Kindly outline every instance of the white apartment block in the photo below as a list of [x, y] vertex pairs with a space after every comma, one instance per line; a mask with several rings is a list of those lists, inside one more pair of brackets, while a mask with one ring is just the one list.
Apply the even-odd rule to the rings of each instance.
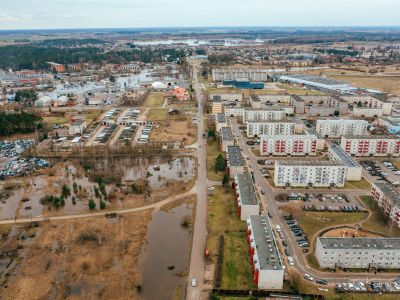
[[233, 117], [242, 117], [243, 115], [244, 109], [243, 107], [239, 107], [235, 106], [234, 107], [226, 105], [225, 104], [224, 109], [226, 116]]
[[259, 215], [259, 203], [257, 195], [253, 182], [252, 175], [249, 173], [244, 173], [242, 174], [237, 174], [234, 178], [234, 185], [236, 197], [236, 201], [237, 211], [238, 215], [242, 221], [246, 221], [251, 215]]
[[253, 215], [248, 218], [246, 230], [250, 253], [250, 260], [252, 265], [253, 275], [253, 280], [258, 289], [279, 290], [283, 289], [284, 274], [284, 270], [278, 248], [271, 225], [267, 217], [257, 215]]
[[371, 188], [370, 195], [373, 201], [375, 201], [382, 210], [385, 215], [390, 219], [392, 224], [389, 225], [395, 227], [400, 228], [400, 195], [398, 191], [390, 183], [382, 182], [375, 182]]
[[362, 135], [360, 136], [346, 135], [341, 137], [341, 148], [351, 155], [354, 156], [399, 156], [400, 152], [400, 138], [394, 135], [386, 136], [372, 136]]
[[330, 119], [326, 120], [317, 120], [316, 127], [316, 132], [320, 134], [323, 137], [340, 137], [343, 135], [362, 135], [366, 134], [367, 130], [368, 122], [364, 120], [335, 119]]
[[276, 135], [293, 135], [295, 132], [296, 123], [289, 121], [247, 121], [247, 137], [258, 137], [262, 135], [267, 135], [271, 136]]
[[357, 106], [361, 107], [370, 108], [377, 108], [382, 109], [383, 116], [384, 115], [390, 115], [392, 112], [392, 102], [385, 100], [380, 100], [370, 96], [342, 96], [341, 98], [343, 99], [349, 103], [353, 104], [353, 107], [357, 107]]
[[294, 112], [294, 108], [292, 104], [293, 102], [292, 97], [289, 95], [263, 95], [253, 94], [255, 95], [250, 95], [250, 104], [252, 108], [257, 108], [259, 109], [264, 108], [268, 106], [275, 105], [289, 106], [292, 107], [293, 114]]
[[286, 112], [285, 110], [281, 108], [277, 108], [259, 109], [245, 108], [243, 112], [243, 123], [245, 123], [248, 121], [257, 121], [278, 120], [284, 120], [286, 117]]
[[226, 102], [241, 102], [243, 99], [243, 95], [240, 93], [213, 93], [209, 95], [209, 99], [212, 100]]
[[275, 161], [274, 184], [277, 186], [300, 187], [343, 187], [345, 182], [347, 167], [341, 163], [336, 161], [326, 161], [314, 159], [313, 160], [303, 161], [297, 161], [293, 160], [285, 161]]
[[352, 116], [357, 117], [373, 118], [376, 117], [382, 117], [383, 113], [382, 108], [377, 108], [359, 107], [356, 106], [350, 111]]
[[244, 68], [216, 68], [212, 70], [212, 75], [213, 81], [236, 80], [241, 80], [246, 79], [250, 81], [257, 81], [255, 82], [264, 81], [268, 81], [268, 74], [271, 72], [267, 69]]
[[260, 151], [261, 155], [275, 155], [280, 156], [284, 155], [303, 156], [315, 156], [317, 153], [317, 137], [314, 135], [261, 135], [260, 140]]
[[316, 243], [315, 256], [321, 268], [337, 269], [336, 268], [372, 269], [400, 269], [400, 238], [340, 238], [318, 237]]
[[335, 144], [331, 144], [329, 148], [329, 150], [328, 154], [330, 159], [333, 160], [338, 161], [344, 164], [347, 168], [346, 181], [360, 181], [362, 177], [362, 166], [356, 161], [345, 151], [339, 146]]

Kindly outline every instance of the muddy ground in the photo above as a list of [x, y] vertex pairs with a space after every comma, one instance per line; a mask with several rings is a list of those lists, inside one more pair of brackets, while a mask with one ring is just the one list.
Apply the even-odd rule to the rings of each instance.
[[1, 269], [1, 285], [0, 289], [1, 299], [138, 299], [141, 287], [141, 278], [138, 266], [138, 258], [145, 239], [148, 223], [151, 217], [151, 210], [121, 216], [115, 219], [97, 218], [48, 223], [44, 222], [37, 227], [31, 228], [27, 225], [14, 226], [10, 228], [3, 228], [3, 237], [0, 242], [0, 248], [2, 255], [2, 263], [7, 261], [8, 267]]

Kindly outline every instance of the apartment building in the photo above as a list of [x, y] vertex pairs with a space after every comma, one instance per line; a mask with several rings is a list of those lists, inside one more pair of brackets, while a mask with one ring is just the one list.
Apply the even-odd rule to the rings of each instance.
[[258, 137], [262, 135], [267, 135], [271, 136], [276, 135], [294, 135], [296, 127], [296, 123], [292, 121], [283, 120], [279, 121], [247, 121], [247, 128], [246, 132], [248, 137]]
[[227, 121], [226, 117], [224, 113], [218, 113], [215, 115], [216, 121], [216, 131], [219, 132], [220, 132], [222, 127], [227, 127]]
[[243, 100], [243, 96], [242, 93], [213, 93], [209, 95], [209, 99], [213, 101], [232, 102], [240, 102]]
[[340, 137], [343, 135], [362, 135], [366, 134], [367, 130], [368, 122], [364, 120], [335, 119], [329, 119], [327, 120], [317, 120], [316, 127], [316, 132], [320, 134], [321, 136], [326, 137]]
[[230, 178], [230, 179], [234, 179], [236, 175], [244, 173], [244, 162], [241, 153], [240, 147], [236, 146], [228, 146], [227, 149], [227, 172]]
[[244, 79], [252, 81], [267, 81], [270, 71], [266, 69], [246, 68], [214, 68], [212, 71], [212, 75], [213, 81], [237, 80], [242, 80]]
[[225, 104], [224, 109], [226, 116], [235, 117], [241, 117], [243, 116], [244, 108], [240, 106], [230, 106], [226, 105]]
[[274, 183], [276, 186], [305, 187], [343, 187], [345, 182], [347, 167], [340, 162], [334, 161], [326, 161], [314, 159], [313, 160], [301, 161], [290, 160], [286, 161], [275, 161]]
[[253, 215], [248, 218], [246, 227], [247, 239], [249, 245], [250, 259], [252, 266], [254, 284], [258, 289], [279, 290], [283, 289], [284, 270], [278, 248], [271, 225], [267, 217], [263, 216]]
[[383, 115], [390, 115], [392, 112], [392, 102], [385, 100], [380, 100], [370, 96], [358, 95], [354, 96], [342, 96], [341, 98], [349, 103], [353, 105], [353, 107], [377, 108], [381, 109]]
[[346, 115], [348, 112], [348, 103], [344, 100], [338, 97], [328, 96], [303, 96], [295, 95], [290, 99], [292, 100], [291, 105], [293, 105], [296, 113], [301, 114], [306, 114], [310, 116], [327, 116], [334, 115], [336, 111], [340, 115]]
[[330, 159], [336, 161], [338, 161], [342, 163], [347, 167], [346, 180], [347, 181], [360, 181], [362, 177], [362, 166], [356, 161], [345, 151], [342, 148], [335, 144], [331, 144], [329, 148], [329, 150], [328, 154]]
[[246, 221], [251, 215], [259, 215], [259, 203], [256, 191], [253, 182], [252, 175], [248, 173], [244, 173], [242, 174], [237, 174], [234, 178], [234, 186], [236, 197], [236, 201], [237, 211], [238, 215], [242, 221]]
[[243, 111], [243, 122], [245, 123], [249, 121], [258, 121], [277, 120], [284, 120], [286, 117], [286, 111], [282, 108], [275, 108], [261, 109], [245, 108]]
[[348, 153], [353, 156], [377, 156], [375, 157], [384, 156], [399, 156], [400, 152], [400, 137], [394, 135], [380, 136], [372, 136], [362, 135], [358, 136], [350, 135], [344, 135], [341, 139], [341, 147]]
[[212, 100], [211, 105], [212, 114], [216, 114], [215, 115], [219, 113], [223, 113], [224, 111], [224, 107], [222, 101], [213, 101]]
[[390, 183], [384, 182], [375, 182], [371, 188], [370, 195], [373, 201], [375, 201], [382, 210], [387, 217], [391, 220], [391, 226], [395, 227], [400, 228], [400, 195], [398, 191]]
[[315, 156], [317, 153], [317, 137], [314, 135], [272, 135], [274, 136], [266, 135], [261, 135], [260, 140], [260, 151], [261, 155], [274, 155], [279, 156], [279, 155], [308, 156]]
[[382, 108], [378, 108], [360, 107], [354, 106], [350, 111], [351, 115], [355, 117], [360, 117], [371, 118], [382, 117], [383, 113]]
[[235, 143], [232, 131], [230, 127], [222, 127], [220, 133], [220, 150], [223, 151], [227, 151], [227, 148], [230, 146], [234, 146]]
[[333, 269], [340, 268], [369, 269], [400, 269], [400, 238], [341, 238], [317, 237], [315, 256], [320, 266], [320, 267]]

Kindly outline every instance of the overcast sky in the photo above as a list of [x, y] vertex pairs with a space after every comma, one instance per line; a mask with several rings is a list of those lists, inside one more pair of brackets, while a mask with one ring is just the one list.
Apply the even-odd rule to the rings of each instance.
[[160, 27], [255, 26], [394, 26], [400, 25], [400, 0], [0, 0], [0, 29], [70, 28], [119, 28]]

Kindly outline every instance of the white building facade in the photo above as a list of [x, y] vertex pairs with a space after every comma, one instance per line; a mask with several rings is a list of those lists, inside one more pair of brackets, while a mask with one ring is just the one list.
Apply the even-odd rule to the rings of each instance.
[[317, 153], [317, 137], [313, 135], [261, 135], [260, 140], [260, 153], [263, 155], [283, 155], [304, 156], [308, 155], [311, 156], [315, 156]]
[[354, 156], [374, 156], [378, 157], [389, 156], [393, 156], [397, 157], [400, 153], [400, 138], [394, 135], [390, 136], [358, 136], [346, 135], [341, 137], [341, 148], [351, 155]]
[[326, 137], [340, 137], [343, 135], [362, 135], [366, 134], [367, 130], [368, 122], [364, 120], [359, 120], [337, 119], [331, 119], [327, 120], [317, 120], [316, 127], [316, 132], [320, 134], [321, 136]]
[[276, 135], [292, 135], [295, 133], [295, 129], [296, 123], [289, 121], [247, 121], [247, 128], [246, 132], [248, 137], [258, 137], [262, 135], [267, 135], [271, 136]]

